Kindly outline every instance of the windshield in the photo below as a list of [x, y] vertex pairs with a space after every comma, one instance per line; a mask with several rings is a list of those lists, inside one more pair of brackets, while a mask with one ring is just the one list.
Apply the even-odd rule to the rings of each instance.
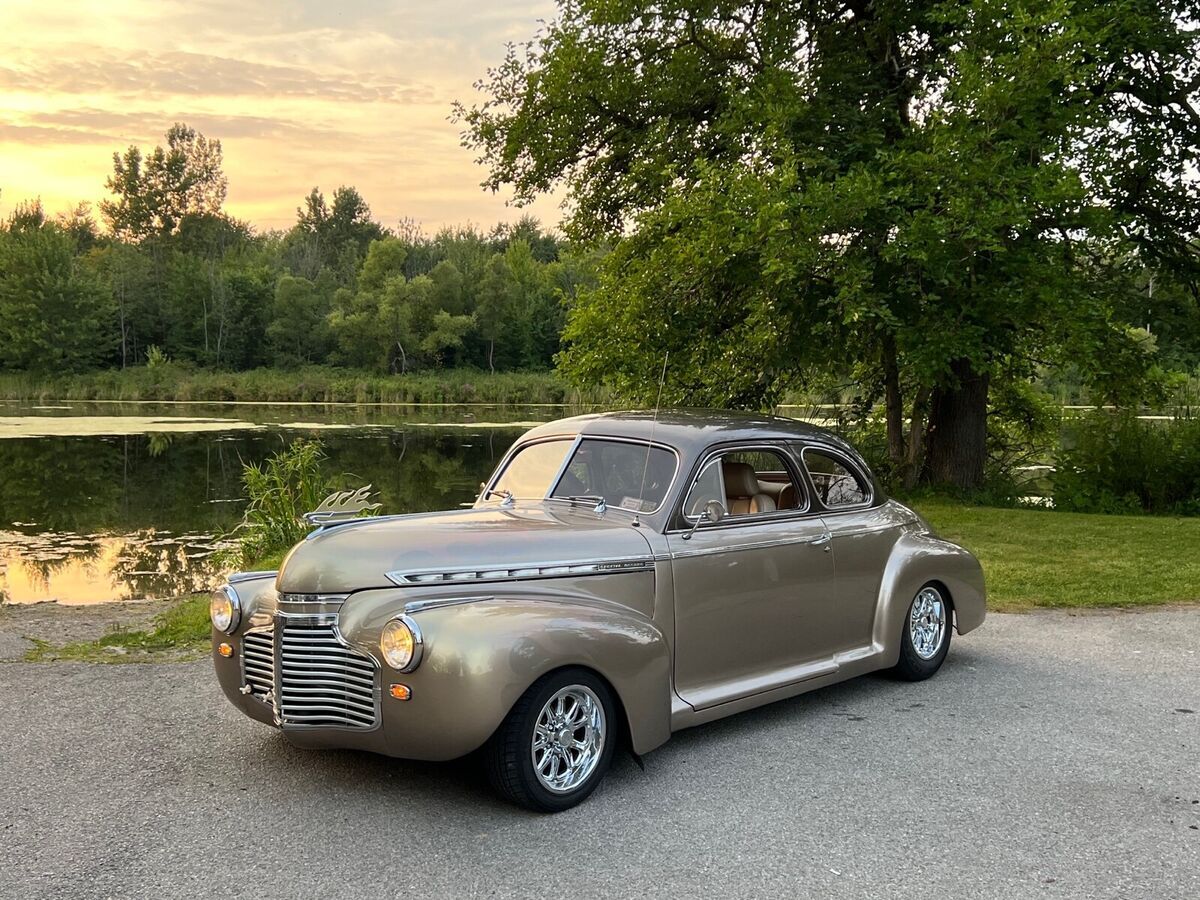
[[[548, 496], [557, 499], [596, 503], [602, 500], [608, 505], [636, 512], [653, 512], [662, 505], [675, 474], [677, 463], [675, 454], [667, 449], [655, 446], [647, 453], [648, 443], [598, 439], [581, 439], [564, 470], [563, 463], [575, 441], [568, 439], [558, 439], [531, 444], [520, 449], [509, 462], [484, 500], [499, 501], [510, 493], [515, 499], [542, 499]], [[554, 480], [561, 470], [563, 475], [555, 486]]]
[[570, 449], [574, 443], [574, 439], [557, 439], [530, 444], [520, 449], [511, 459], [485, 499], [498, 500], [509, 494], [516, 499], [542, 499], [546, 496]]
[[606, 504], [637, 512], [651, 512], [659, 508], [665, 499], [676, 470], [675, 453], [660, 447], [652, 447], [647, 455], [648, 444], [643, 443], [593, 439], [585, 439], [579, 444], [551, 497], [562, 499], [576, 498], [597, 501], [603, 499]]

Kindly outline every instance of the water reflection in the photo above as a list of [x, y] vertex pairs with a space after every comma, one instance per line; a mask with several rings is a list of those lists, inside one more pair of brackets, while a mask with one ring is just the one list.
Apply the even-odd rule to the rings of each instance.
[[[203, 588], [215, 577], [213, 553], [241, 519], [243, 504], [240, 476], [242, 464], [259, 461], [301, 435], [320, 439], [328, 455], [330, 473], [345, 473], [345, 485], [374, 484], [385, 513], [414, 512], [450, 508], [473, 499], [478, 485], [524, 427], [460, 421], [445, 424], [371, 425], [330, 430], [324, 422], [305, 429], [269, 423], [261, 430], [0, 439], [0, 602], [25, 603], [49, 599], [78, 604], [142, 597], [168, 597]], [[350, 417], [350, 410], [339, 410], [335, 418]]]
[[132, 599], [157, 599], [205, 589], [216, 574], [215, 553], [231, 543], [208, 535], [172, 535], [150, 529], [128, 534], [90, 537], [50, 533], [26, 534], [0, 531], [0, 592], [7, 603], [32, 603], [50, 600], [77, 605]]

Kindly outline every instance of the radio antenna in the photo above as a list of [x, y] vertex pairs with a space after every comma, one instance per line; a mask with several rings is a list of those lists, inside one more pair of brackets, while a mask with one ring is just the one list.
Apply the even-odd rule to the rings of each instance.
[[640, 515], [643, 505], [645, 484], [648, 472], [648, 468], [661, 400], [669, 356], [669, 350], [664, 355], [664, 360], [660, 379], [646, 454], [638, 500], [638, 507], [633, 524], [636, 528], [640, 526]]

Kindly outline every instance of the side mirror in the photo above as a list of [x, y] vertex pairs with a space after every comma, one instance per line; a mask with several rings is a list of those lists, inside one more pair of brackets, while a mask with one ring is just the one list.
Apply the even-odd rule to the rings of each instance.
[[705, 505], [702, 515], [702, 520], [714, 524], [718, 523], [726, 516], [726, 509], [720, 501], [714, 499], [708, 501]]
[[719, 523], [726, 515], [725, 507], [719, 501], [714, 499], [707, 502], [704, 506], [699, 517], [688, 533], [684, 536], [683, 540], [690, 540], [697, 528], [703, 523], [714, 524]]

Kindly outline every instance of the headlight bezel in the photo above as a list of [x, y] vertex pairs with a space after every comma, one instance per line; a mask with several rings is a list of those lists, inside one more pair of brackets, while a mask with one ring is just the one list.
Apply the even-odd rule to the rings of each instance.
[[[225, 584], [211, 592], [209, 605], [210, 621], [214, 629], [226, 634], [232, 634], [237, 628], [240, 623], [242, 608], [240, 598], [235, 589], [229, 584]], [[229, 621], [226, 626], [219, 623], [215, 605], [223, 599], [229, 606]]]
[[[380, 635], [379, 643], [380, 655], [385, 665], [398, 672], [405, 673], [411, 672], [419, 666], [422, 660], [424, 648], [424, 642], [421, 630], [417, 623], [407, 614], [402, 614], [393, 617], [384, 625]], [[402, 665], [395, 665], [393, 660], [385, 643], [389, 634], [389, 630], [397, 627], [406, 629], [410, 636], [411, 652], [409, 659]]]

